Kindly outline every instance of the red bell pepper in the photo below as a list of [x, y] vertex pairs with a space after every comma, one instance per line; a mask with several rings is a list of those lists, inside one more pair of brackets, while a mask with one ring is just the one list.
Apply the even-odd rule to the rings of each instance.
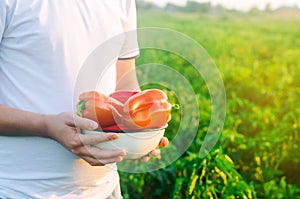
[[140, 92], [134, 91], [118, 91], [116, 92], [115, 92], [109, 95], [109, 97], [111, 97], [119, 101], [124, 104], [130, 97]]

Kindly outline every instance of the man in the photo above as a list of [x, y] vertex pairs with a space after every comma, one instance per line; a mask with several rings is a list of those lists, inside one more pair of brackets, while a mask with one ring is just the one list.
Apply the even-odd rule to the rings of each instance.
[[[117, 134], [111, 133], [104, 136], [81, 134], [79, 129], [96, 129], [98, 124], [90, 120], [81, 118], [71, 113], [74, 107], [72, 101], [74, 87], [80, 68], [91, 52], [104, 42], [117, 35], [136, 28], [136, 19], [135, 2], [131, 0], [88, 0], [2, 0], [0, 4], [0, 146], [0, 199], [55, 198], [121, 198], [119, 187], [119, 179], [117, 171], [104, 165], [121, 161], [126, 154], [124, 150], [105, 151], [91, 146], [97, 143], [119, 138]], [[114, 79], [116, 83], [129, 71], [134, 70], [135, 64], [134, 58], [138, 55], [138, 50], [127, 53], [125, 44], [116, 44], [116, 49], [123, 49], [118, 59], [113, 64], [116, 68], [115, 72], [106, 73], [108, 79]], [[135, 78], [129, 78], [128, 84], [118, 85], [107, 85], [106, 92], [113, 92], [112, 88], [119, 90], [133, 90], [137, 88], [137, 82]], [[100, 65], [98, 69], [104, 71], [105, 67]], [[158, 149], [151, 154], [159, 154]], [[147, 161], [148, 156], [142, 160]], [[166, 143], [165, 138], [162, 143]]]

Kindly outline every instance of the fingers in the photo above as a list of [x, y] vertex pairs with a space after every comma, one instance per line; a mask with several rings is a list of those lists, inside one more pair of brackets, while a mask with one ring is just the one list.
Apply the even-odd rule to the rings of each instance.
[[80, 143], [78, 142], [77, 146], [73, 146], [73, 147], [70, 151], [74, 154], [80, 157], [93, 166], [103, 166], [103, 165], [122, 161], [124, 157], [125, 155], [126, 157], [126, 151], [124, 150], [105, 150], [92, 146], [92, 145], [118, 138], [118, 134], [112, 133], [100, 133], [95, 135], [91, 135], [77, 134], [77, 139], [80, 140]]
[[141, 159], [142, 162], [148, 162], [150, 158], [149, 155], [145, 155], [147, 156], [143, 156]]
[[151, 155], [155, 157], [160, 155], [160, 150], [158, 148], [150, 152]]
[[92, 130], [94, 130], [98, 128], [98, 123], [92, 120], [85, 118], [79, 117], [78, 115], [74, 114], [73, 115], [74, 124], [77, 128], [81, 129]]
[[57, 115], [48, 116], [47, 121], [49, 132], [51, 131], [53, 135], [50, 137], [57, 141], [61, 144], [67, 149], [76, 155], [83, 159], [91, 165], [98, 166], [102, 166], [106, 164], [122, 161], [126, 153], [124, 150], [103, 150], [96, 147], [92, 146], [93, 145], [108, 141], [117, 139], [119, 136], [115, 133], [105, 133], [101, 132], [94, 134], [81, 134], [79, 128], [92, 130], [95, 128], [97, 128], [94, 122], [88, 119], [82, 118], [74, 114], [65, 112]]
[[100, 132], [96, 134], [78, 134], [78, 139], [80, 139], [81, 143], [84, 145], [94, 145], [100, 143], [106, 142], [112, 140], [118, 139], [119, 137], [120, 136], [116, 133], [106, 133]]
[[71, 152], [80, 157], [93, 166], [102, 166], [108, 164], [117, 162], [121, 162], [125, 156], [126, 155], [126, 151], [124, 150], [102, 150], [92, 146], [81, 146], [83, 147], [79, 147], [76, 149], [72, 149]]
[[124, 150], [103, 150], [96, 147], [90, 146], [83, 146], [75, 149], [72, 149], [71, 152], [79, 156], [84, 157], [84, 156], [88, 157], [92, 157], [96, 159], [110, 159], [115, 158], [120, 156], [124, 157], [126, 155], [126, 151]]
[[102, 160], [95, 159], [91, 157], [87, 156], [85, 156], [81, 158], [83, 159], [87, 162], [92, 166], [104, 166], [104, 165], [113, 163], [120, 162], [123, 160], [123, 157], [119, 157], [107, 159], [100, 159]]
[[166, 147], [169, 143], [168, 139], [165, 137], [163, 137], [160, 141], [157, 148], [152, 151], [147, 155], [142, 157], [141, 160], [143, 162], [148, 162], [150, 158], [150, 155], [155, 157], [159, 156], [161, 151], [160, 151], [158, 147]]
[[141, 160], [143, 162], [148, 162], [150, 158], [150, 155], [156, 157], [160, 155], [160, 151], [158, 148], [152, 151], [147, 155], [142, 157]]
[[164, 137], [160, 140], [160, 141], [158, 146], [165, 147], [169, 144], [168, 138]]

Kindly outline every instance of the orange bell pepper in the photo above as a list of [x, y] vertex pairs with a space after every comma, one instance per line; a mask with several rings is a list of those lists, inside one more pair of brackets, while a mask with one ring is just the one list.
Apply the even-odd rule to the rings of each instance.
[[171, 113], [172, 105], [168, 101], [167, 95], [162, 91], [158, 89], [148, 89], [134, 95], [130, 97], [124, 104], [122, 122], [130, 129], [145, 129], [158, 128], [162, 127], [167, 124], [171, 117]]
[[101, 93], [95, 91], [91, 91], [91, 92], [82, 93], [79, 97], [80, 102], [79, 102], [77, 107], [78, 115], [82, 117], [90, 119], [95, 121], [99, 123], [99, 127], [103, 128], [109, 126], [115, 125], [119, 122], [121, 122], [121, 120], [123, 109], [123, 104], [120, 102], [116, 100]]

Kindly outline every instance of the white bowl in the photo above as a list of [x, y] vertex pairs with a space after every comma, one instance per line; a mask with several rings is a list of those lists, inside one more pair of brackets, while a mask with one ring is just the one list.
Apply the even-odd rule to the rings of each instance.
[[[127, 153], [124, 159], [137, 159], [142, 157], [146, 155], [157, 147], [161, 139], [164, 135], [165, 129], [165, 127], [157, 129], [138, 130], [122, 132], [114, 131], [108, 131], [110, 132], [114, 132], [119, 134], [119, 138], [115, 140], [105, 142], [97, 144], [96, 146], [102, 149], [125, 149]], [[82, 130], [82, 133], [87, 134], [96, 134], [105, 133], [107, 132], [100, 131]]]

